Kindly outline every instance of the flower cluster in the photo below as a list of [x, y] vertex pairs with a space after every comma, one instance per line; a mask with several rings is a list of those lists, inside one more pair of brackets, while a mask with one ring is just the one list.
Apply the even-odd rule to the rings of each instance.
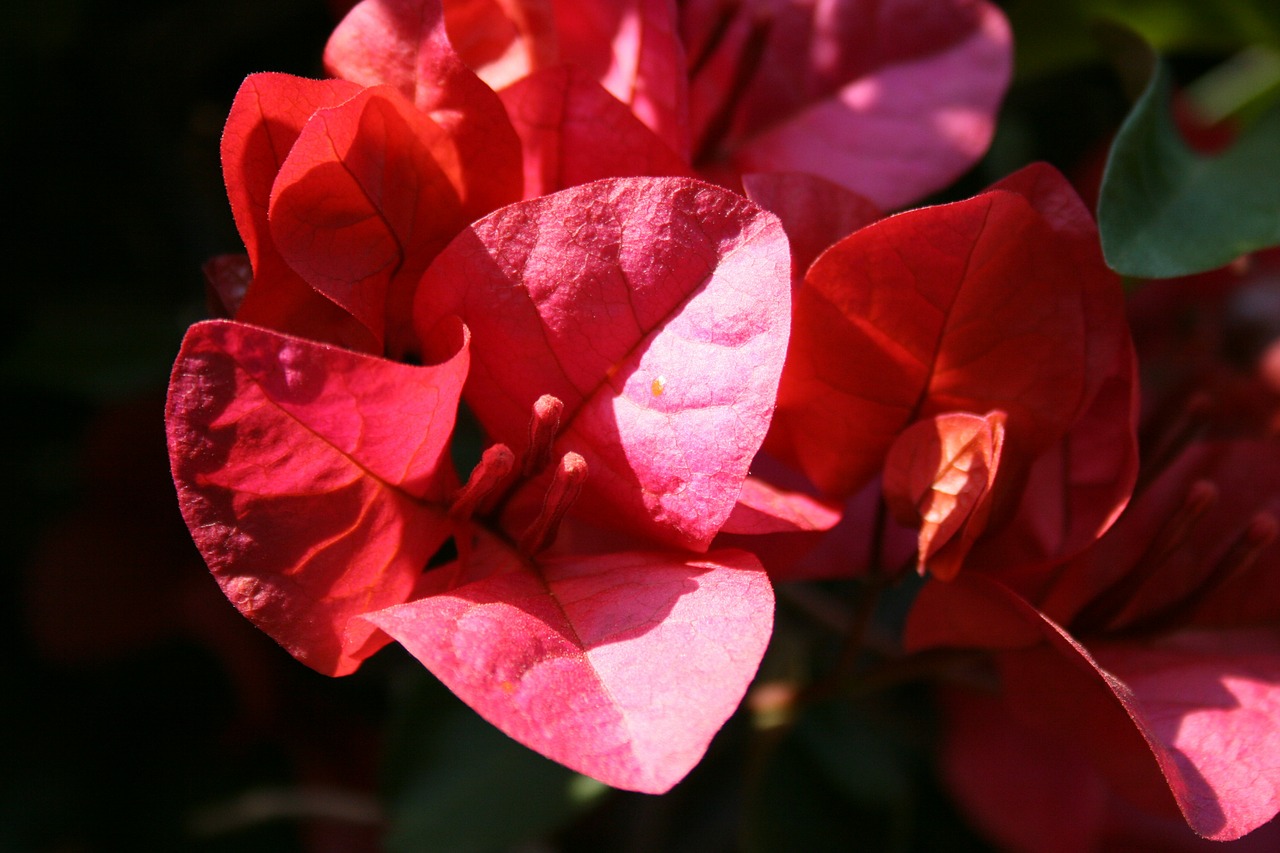
[[[303, 663], [330, 675], [346, 674], [394, 639], [483, 717], [535, 751], [616, 787], [661, 794], [689, 773], [752, 683], [773, 631], [774, 584], [840, 578], [889, 584], [924, 575], [895, 655], [941, 659], [942, 767], [959, 801], [992, 836], [1018, 849], [1077, 849], [1141, 835], [1171, 816], [1208, 839], [1240, 838], [1280, 810], [1280, 571], [1276, 385], [1247, 392], [1225, 379], [1276, 361], [1274, 349], [1229, 366], [1156, 335], [1134, 341], [1119, 277], [1105, 264], [1091, 212], [1052, 166], [1030, 165], [970, 199], [885, 215], [948, 185], [986, 150], [1011, 69], [1011, 42], [1004, 16], [983, 0], [801, 2], [362, 0], [335, 29], [324, 54], [329, 80], [255, 73], [236, 95], [221, 143], [227, 190], [247, 255], [215, 258], [206, 268], [217, 318], [190, 328], [173, 371], [166, 417], [173, 474], [187, 526], [229, 601]], [[1205, 286], [1199, 279], [1131, 309], [1138, 329], [1162, 327], [1142, 317], [1278, 292], [1265, 255]], [[484, 442], [468, 460], [455, 416], [464, 403]], [[1052, 811], [1008, 802], [1050, 787]]]

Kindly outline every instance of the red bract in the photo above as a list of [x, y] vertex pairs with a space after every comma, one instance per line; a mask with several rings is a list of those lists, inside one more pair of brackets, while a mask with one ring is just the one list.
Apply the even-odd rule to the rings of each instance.
[[286, 263], [272, 239], [268, 214], [274, 182], [288, 152], [313, 113], [318, 109], [337, 106], [360, 91], [359, 87], [346, 81], [316, 81], [279, 74], [255, 74], [245, 80], [235, 98], [223, 134], [221, 148], [224, 177], [236, 225], [247, 250], [253, 278], [260, 282], [242, 291], [224, 285], [237, 284], [243, 276], [211, 276], [228, 315], [259, 325], [368, 352], [378, 347], [369, 330], [314, 289]]
[[684, 55], [677, 30], [674, 5], [664, 0], [628, 0], [616, 2], [569, 0], [523, 0], [496, 3], [483, 0], [445, 0], [445, 13], [449, 31], [463, 59], [495, 89], [499, 90], [530, 74], [557, 66], [571, 66], [629, 109], [671, 153], [685, 161], [689, 160], [688, 115]]
[[[742, 551], [706, 549], [732, 510], [770, 419], [789, 329], [789, 251], [778, 220], [739, 196], [689, 179], [601, 181], [502, 209], [470, 226], [436, 259], [419, 288], [413, 323], [434, 367], [399, 364], [227, 321], [193, 326], [174, 370], [169, 401], [170, 450], [184, 514], [207, 561], [233, 604], [300, 659], [331, 675], [348, 672], [393, 636], [485, 717], [532, 748], [616, 786], [656, 792], [668, 789], [690, 769], [744, 693], [764, 650], [772, 625], [772, 592], [758, 560]], [[467, 401], [494, 443], [461, 490], [442, 459], [464, 375]], [[423, 573], [429, 559], [450, 534], [456, 537], [459, 559]]]
[[923, 573], [927, 566], [937, 578], [947, 580], [955, 576], [974, 541], [984, 531], [992, 506], [992, 491], [999, 465], [1004, 437], [1005, 415], [994, 411], [983, 417], [955, 412], [916, 422], [899, 436], [887, 455], [883, 480], [884, 500], [900, 523], [920, 528], [918, 570]]
[[[1046, 166], [1035, 165], [970, 200], [903, 213], [865, 227], [830, 248], [810, 268], [796, 295], [794, 330], [768, 449], [799, 467], [827, 494], [844, 500], [859, 492], [878, 474], [896, 442], [903, 462], [885, 484], [895, 492], [890, 505], [916, 502], [935, 466], [948, 464], [943, 447], [966, 447], [974, 434], [961, 425], [996, 412], [1004, 424], [1002, 442], [987, 439], [984, 468], [981, 489], [962, 503], [979, 512], [951, 552], [956, 560], [968, 546], [1026, 551], [1019, 563], [1067, 555], [1087, 545], [1123, 505], [1136, 473], [1133, 362], [1117, 278], [1103, 266], [1089, 214], [1061, 176]], [[996, 544], [974, 543], [989, 512], [999, 527], [1014, 519], [1014, 529]], [[1093, 444], [1108, 448], [1083, 467], [1073, 463]], [[939, 550], [933, 532], [920, 542], [925, 562]], [[1050, 506], [1043, 501], [1039, 485], [1056, 488], [1060, 503]], [[919, 442], [925, 420], [937, 442], [931, 451]], [[901, 443], [916, 428], [914, 451]], [[911, 469], [916, 486], [901, 479]]]
[[396, 88], [445, 132], [443, 137], [452, 148], [449, 175], [456, 175], [463, 205], [471, 220], [520, 197], [519, 142], [495, 93], [463, 64], [448, 40], [440, 4], [431, 0], [367, 0], [356, 5], [334, 31], [324, 52], [325, 66], [332, 75], [367, 86], [387, 84]]
[[948, 183], [975, 162], [990, 142], [996, 109], [1010, 78], [1011, 50], [1008, 26], [997, 8], [984, 2], [876, 3], [853, 0], [818, 5], [790, 0], [744, 3], [696, 0], [676, 6], [660, 0], [610, 1], [530, 0], [506, 3], [447, 0], [448, 28], [464, 59], [497, 89], [556, 65], [573, 66], [623, 104], [653, 133], [654, 142], [713, 178], [735, 187], [744, 172], [808, 171], [863, 194], [882, 207], [898, 207]]
[[[504, 731], [563, 763], [617, 786], [652, 792], [665, 791], [686, 773], [741, 697], [762, 655], [772, 625], [772, 593], [757, 559], [740, 551], [716, 550], [699, 557], [731, 512], [770, 418], [788, 330], [789, 254], [780, 224], [742, 198], [694, 180], [602, 181], [503, 209], [467, 229], [433, 264], [420, 288], [415, 320], [425, 329], [447, 316], [461, 316], [473, 332], [473, 362], [464, 397], [496, 446], [478, 466], [453, 513], [461, 523], [472, 520], [474, 506], [484, 530], [460, 538], [460, 560], [426, 576], [425, 598], [367, 618], [402, 642], [456, 693]], [[507, 478], [502, 452], [520, 450], [520, 474]]]
[[[248, 77], [234, 101], [223, 138], [222, 155], [229, 196], [252, 265], [253, 281], [240, 301], [235, 267], [225, 263], [212, 267], [211, 281], [221, 293], [228, 314], [241, 321], [369, 352], [403, 356], [419, 349], [408, 325], [413, 288], [436, 252], [473, 219], [522, 196], [520, 143], [497, 96], [458, 61], [428, 3], [393, 6], [399, 29], [372, 45], [361, 39], [374, 24], [392, 25], [373, 13], [387, 10], [380, 4], [362, 4], [337, 31], [326, 55], [331, 67], [347, 79], [314, 81], [272, 73]], [[374, 47], [397, 47], [399, 52], [375, 62]]]
[[658, 176], [688, 175], [690, 171], [685, 162], [643, 125], [627, 107], [576, 66], [559, 66], [530, 74], [502, 91], [500, 96], [523, 143], [525, 194], [529, 198], [599, 179], [640, 174]]
[[449, 440], [468, 361], [465, 333], [458, 329], [449, 359], [432, 368], [403, 365], [233, 322], [208, 321], [189, 330], [171, 377], [166, 419], [171, 460], [183, 515], [201, 552], [231, 603], [307, 665], [334, 675], [349, 673], [388, 640], [355, 616], [406, 600], [428, 559], [452, 532], [438, 500], [453, 482], [451, 470], [439, 464]]
[[[999, 835], [1028, 849], [1054, 850], [1055, 817], [1041, 814], [1034, 833], [1026, 821], [1000, 819], [1008, 804], [990, 799], [997, 792], [969, 762], [988, 762], [1005, 737], [1042, 738], [1048, 752], [1073, 751], [1072, 770], [1101, 800], [1116, 796], [1149, 813], [1183, 817], [1199, 835], [1220, 840], [1236, 839], [1270, 820], [1280, 808], [1280, 778], [1272, 759], [1280, 747], [1280, 599], [1276, 582], [1280, 561], [1277, 533], [1280, 510], [1280, 456], [1273, 442], [1194, 445], [1152, 485], [1098, 544], [1057, 570], [1044, 591], [1020, 592], [989, 578], [967, 574], [950, 584], [930, 583], [917, 600], [908, 623], [907, 642], [914, 649], [948, 646], [988, 649], [1000, 689], [999, 702], [952, 690], [948, 702], [959, 723], [949, 752], [963, 797]], [[1095, 844], [1104, 830], [1105, 807], [1072, 814], [1074, 838]], [[978, 725], [974, 702], [995, 713], [987, 725]], [[1016, 724], [1007, 732], [997, 720], [1007, 716]], [[1039, 772], [1057, 774], [1060, 768], [1044, 766]], [[1028, 771], [1007, 770], [1025, 780]]]

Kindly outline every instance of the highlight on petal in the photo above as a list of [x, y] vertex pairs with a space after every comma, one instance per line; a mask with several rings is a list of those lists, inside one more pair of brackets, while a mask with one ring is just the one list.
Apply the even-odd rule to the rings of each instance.
[[[502, 209], [464, 231], [432, 264], [420, 286], [415, 319], [421, 329], [450, 314], [462, 317], [473, 334], [473, 370], [466, 389], [467, 402], [492, 438], [519, 449], [526, 444], [531, 407], [541, 394], [555, 395], [565, 406], [555, 453], [580, 452], [591, 471], [575, 510], [590, 522], [703, 551], [730, 513], [771, 416], [789, 328], [789, 251], [779, 221], [738, 195], [688, 178], [631, 178], [596, 182]], [[525, 490], [540, 504], [542, 485]]]
[[995, 113], [1011, 76], [1012, 50], [1009, 26], [1001, 12], [990, 3], [946, 0], [924, 4], [911, 0], [803, 4], [782, 0], [729, 7], [711, 0], [683, 5], [682, 22], [694, 72], [689, 88], [696, 163], [702, 167], [726, 161], [740, 172], [799, 171], [814, 173], [857, 192], [884, 209], [897, 208], [953, 181], [984, 153], [993, 134]]
[[954, 578], [974, 541], [984, 530], [992, 507], [992, 490], [998, 473], [1004, 438], [1005, 413], [994, 411], [982, 416], [965, 413], [946, 413], [915, 423], [896, 438], [885, 460], [884, 491], [886, 503], [900, 523], [919, 527], [918, 571], [923, 575], [926, 570], [942, 581]]
[[737, 503], [720, 532], [730, 534], [762, 534], [823, 531], [832, 529], [841, 520], [841, 510], [828, 503], [802, 493], [783, 490], [755, 477], [750, 476], [745, 479]]
[[[1042, 736], [1073, 745], [1124, 797], [1148, 812], [1182, 816], [1199, 835], [1220, 841], [1238, 838], [1270, 820], [1280, 808], [1280, 774], [1271, 760], [1280, 744], [1280, 633], [1272, 626], [1182, 631], [1158, 637], [1098, 638], [1088, 648], [1003, 585], [971, 572], [948, 584], [931, 583], [922, 592], [909, 616], [905, 639], [909, 649], [945, 647], [1004, 649], [993, 655], [1006, 707], [1024, 724]], [[1017, 642], [992, 641], [998, 633], [1021, 636]], [[959, 607], [970, 615], [961, 623], [951, 616]], [[1039, 634], [1041, 644], [1026, 644], [1033, 634]], [[979, 619], [974, 604], [980, 603], [986, 615]]]
[[466, 331], [455, 323], [453, 356], [440, 364], [423, 368], [400, 364], [228, 321], [207, 321], [189, 329], [172, 374], [166, 414], [170, 460], [183, 514], [197, 545], [227, 597], [247, 617], [308, 666], [332, 675], [349, 673], [388, 640], [354, 616], [405, 601], [427, 561], [452, 530], [438, 502], [453, 482], [446, 451], [468, 362]]
[[536, 72], [499, 93], [524, 146], [524, 184], [526, 197], [531, 198], [602, 178], [636, 176], [679, 176], [689, 174], [688, 165], [619, 101], [576, 66], [561, 66]]
[[714, 734], [736, 708], [757, 669], [772, 629], [773, 593], [757, 559], [742, 551], [715, 551], [698, 560], [671, 553], [621, 553], [591, 557], [547, 558], [528, 565], [508, 550], [505, 564], [483, 579], [363, 617], [399, 641], [458, 696], [511, 737], [554, 760], [615, 787], [651, 793], [665, 793], [699, 761]]
[[689, 158], [689, 147], [686, 60], [677, 28], [675, 5], [665, 0], [555, 0], [559, 61], [580, 67], [623, 104], [685, 163]]
[[1166, 753], [1179, 770], [1169, 781], [1186, 820], [1199, 835], [1222, 842], [1239, 838], [1271, 820], [1280, 810], [1280, 770], [1274, 759], [1280, 752], [1280, 629], [1272, 627], [1209, 631], [1186, 631], [1149, 644], [1109, 644], [1093, 650], [1099, 665], [1132, 689], [1136, 710], [1149, 727], [1154, 749]]
[[527, 75], [558, 63], [558, 49], [553, 0], [444, 0], [446, 27], [451, 43], [462, 60], [491, 88], [498, 91]]

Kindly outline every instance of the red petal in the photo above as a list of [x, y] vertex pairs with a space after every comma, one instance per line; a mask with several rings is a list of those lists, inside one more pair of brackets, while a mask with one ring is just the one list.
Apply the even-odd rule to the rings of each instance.
[[501, 95], [525, 149], [525, 195], [530, 198], [602, 178], [642, 175], [660, 176], [689, 174], [688, 166], [615, 98], [578, 68], [571, 66], [561, 66], [535, 73], [505, 89]]
[[616, 787], [651, 793], [665, 793], [698, 762], [714, 734], [735, 709], [757, 669], [772, 629], [773, 594], [759, 563], [746, 552], [718, 551], [697, 562], [669, 553], [632, 553], [544, 560], [531, 569], [509, 551], [505, 570], [457, 589], [367, 615], [366, 619], [397, 639], [457, 695], [510, 736], [550, 758]]
[[232, 104], [221, 141], [222, 165], [233, 215], [255, 271], [263, 275], [274, 275], [282, 266], [270, 237], [268, 214], [271, 191], [279, 170], [306, 122], [317, 110], [338, 105], [357, 94], [361, 87], [344, 80], [313, 80], [276, 73], [251, 74], [242, 84]]
[[[1280, 455], [1272, 442], [1228, 441], [1196, 443], [1180, 455], [1143, 493], [1100, 542], [1064, 567], [1041, 601], [1042, 610], [1067, 625], [1089, 604], [1114, 589], [1127, 592], [1111, 609], [1110, 627], [1119, 627], [1176, 610], [1179, 623], [1224, 626], [1264, 624], [1280, 618], [1280, 543], [1261, 541], [1251, 550], [1250, 528], [1257, 523], [1274, 525], [1280, 514]], [[1188, 502], [1206, 488], [1210, 498], [1195, 514], [1186, 512]]]
[[416, 321], [424, 329], [444, 315], [461, 315], [474, 335], [474, 368], [467, 387], [467, 401], [493, 439], [524, 452], [533, 402], [544, 393], [557, 396], [565, 405], [557, 454], [575, 450], [585, 458], [590, 474], [574, 511], [593, 522], [703, 551], [729, 515], [770, 417], [788, 329], [789, 255], [778, 220], [736, 195], [690, 179], [604, 180], [503, 209], [466, 230], [431, 266], [419, 290]]
[[361, 321], [379, 341], [388, 339], [388, 351], [399, 354], [409, 349], [412, 290], [434, 255], [469, 222], [457, 195], [461, 177], [445, 171], [454, 165], [445, 161], [453, 144], [442, 129], [387, 86], [366, 89], [337, 108], [317, 111], [305, 125], [277, 177], [270, 208], [272, 233], [285, 260], [306, 281]]
[[190, 328], [171, 377], [167, 414], [170, 457], [183, 515], [200, 550], [229, 599], [251, 620], [309, 666], [330, 674], [346, 674], [385, 642], [367, 623], [351, 621], [354, 616], [404, 601], [429, 558], [451, 531], [444, 513], [423, 498], [438, 498], [441, 459], [449, 439], [468, 360], [464, 329], [454, 357], [435, 368], [402, 365], [227, 321], [209, 321]]
[[538, 70], [558, 63], [558, 49], [552, 0], [445, 0], [444, 9], [449, 37], [459, 56], [484, 82], [497, 91]]
[[1138, 452], [1135, 428], [1138, 408], [1137, 387], [1132, 351], [1126, 349], [1117, 365], [1117, 372], [1099, 391], [1091, 406], [1057, 445], [1039, 457], [1031, 467], [1014, 517], [999, 532], [976, 543], [971, 559], [1031, 600], [1039, 600], [1041, 586], [1053, 576], [1045, 566], [1070, 559], [1093, 544], [1108, 530], [1127, 505], [1138, 473]]
[[826, 531], [834, 527], [841, 519], [841, 509], [802, 493], [783, 490], [755, 477], [747, 477], [732, 513], [722, 529], [721, 533], [754, 535], [778, 533]]
[[634, 113], [683, 163], [688, 161], [689, 151], [687, 89], [684, 54], [676, 26], [674, 5], [666, 0], [594, 0], [559, 0], [555, 3], [559, 54], [561, 61], [581, 68]]
[[[913, 421], [944, 411], [1006, 411], [1009, 461], [1019, 468], [1061, 439], [1090, 401], [1115, 362], [1114, 344], [1104, 360], [1084, 333], [1097, 320], [1107, 332], [1124, 321], [1119, 309], [1104, 317], [1101, 303], [1119, 299], [1118, 279], [1103, 267], [1083, 266], [1079, 235], [1062, 229], [1019, 194], [993, 190], [963, 202], [907, 212], [870, 225], [832, 247], [811, 268], [797, 295], [795, 322], [770, 448], [785, 458], [795, 459], [820, 488], [836, 494], [852, 494], [873, 475], [896, 434]], [[1109, 288], [1110, 300], [1099, 298]]]
[[470, 220], [522, 197], [520, 143], [496, 94], [467, 68], [449, 43], [439, 0], [365, 0], [354, 7], [333, 32], [324, 54], [326, 68], [335, 75], [368, 86], [387, 84], [395, 87], [448, 133], [454, 144], [454, 159], [464, 177], [460, 185], [463, 206]]
[[781, 219], [792, 249], [793, 279], [799, 283], [815, 259], [831, 245], [881, 217], [881, 211], [868, 200], [839, 185], [813, 175], [798, 173], [761, 173], [744, 175], [742, 179], [746, 196]]
[[270, 232], [268, 213], [271, 192], [282, 164], [307, 121], [317, 110], [335, 106], [358, 94], [361, 87], [344, 80], [317, 81], [288, 75], [267, 73], [248, 76], [235, 97], [223, 134], [221, 150], [224, 176], [235, 221], [247, 249], [254, 274], [253, 282], [236, 306], [236, 319], [291, 334], [365, 351], [381, 350], [380, 343], [356, 320], [301, 279], [282, 258]]
[[[996, 657], [1006, 704], [1021, 721], [1045, 736], [1074, 744], [1130, 801], [1156, 813], [1180, 812], [1198, 834], [1218, 840], [1235, 839], [1269, 821], [1280, 808], [1280, 773], [1273, 759], [1280, 747], [1280, 635], [1274, 627], [1220, 631], [1190, 631], [1146, 641], [1097, 641], [1087, 650], [1064, 630], [1003, 586], [968, 572], [950, 584], [929, 584], [918, 598], [908, 619], [906, 645], [913, 649], [941, 646], [978, 647], [1011, 646], [1007, 641], [990, 642], [996, 629], [1010, 635], [1039, 634], [1044, 645], [1000, 652]], [[963, 623], [954, 618], [957, 609], [969, 611]]]

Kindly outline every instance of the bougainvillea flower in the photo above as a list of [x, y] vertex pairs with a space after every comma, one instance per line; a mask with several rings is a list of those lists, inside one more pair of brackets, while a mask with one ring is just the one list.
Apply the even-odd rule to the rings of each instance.
[[[575, 5], [563, 15], [554, 16], [549, 4], [463, 4], [451, 9], [433, 0], [366, 0], [353, 8], [334, 32], [325, 53], [326, 67], [336, 76], [368, 85], [393, 85], [442, 124], [459, 143], [459, 153], [495, 149], [508, 154], [513, 143], [522, 149], [526, 197], [531, 198], [597, 179], [641, 175], [690, 175], [683, 130], [672, 123], [684, 120], [683, 98], [659, 108], [652, 95], [671, 91], [666, 85], [646, 90], [638, 67], [627, 71], [629, 61], [646, 63], [645, 74], [654, 73], [651, 60], [664, 59], [680, 85], [681, 56], [672, 31], [671, 11], [665, 2], [647, 2], [634, 9], [613, 4]], [[491, 202], [514, 185], [509, 174], [483, 168], [471, 177], [491, 190]], [[512, 38], [534, 53], [510, 55], [504, 48], [498, 69], [489, 62], [497, 43]], [[461, 58], [454, 53], [444, 24], [448, 21], [467, 51]], [[483, 76], [483, 82], [462, 64], [467, 58]], [[492, 204], [473, 212], [472, 220], [496, 206]], [[655, 24], [668, 34], [665, 40], [655, 36]], [[483, 103], [484, 111], [477, 111], [471, 99]], [[621, 27], [616, 43], [609, 35]]]
[[[518, 450], [519, 473], [499, 479], [474, 520], [482, 528], [478, 543], [462, 538], [459, 561], [438, 571], [451, 587], [369, 618], [401, 642], [461, 697], [506, 732], [556, 759], [617, 786], [661, 792], [683, 776], [743, 694], [768, 640], [773, 598], [759, 561], [744, 552], [706, 549], [732, 511], [771, 414], [789, 326], [789, 255], [780, 223], [741, 197], [689, 179], [602, 181], [502, 209], [464, 232], [431, 267], [420, 288], [415, 320], [425, 329], [450, 316], [461, 316], [473, 333], [473, 362], [464, 397], [495, 446]], [[469, 482], [483, 483], [496, 455], [484, 459]], [[539, 413], [549, 398], [556, 402], [554, 418]]]
[[1001, 12], [986, 2], [871, 2], [864, 0], [816, 4], [777, 0], [761, 3], [725, 3], [718, 0], [694, 0], [681, 6], [681, 30], [691, 67], [690, 122], [695, 163], [706, 168], [727, 164], [736, 172], [807, 171], [848, 187], [885, 209], [899, 207], [951, 182], [984, 153], [994, 131], [994, 115], [1011, 76], [1011, 32]]
[[984, 530], [992, 508], [992, 493], [1004, 440], [1004, 413], [996, 411], [983, 416], [960, 413], [948, 413], [916, 422], [896, 439], [885, 460], [883, 491], [886, 504], [901, 524], [919, 527], [918, 569], [922, 573], [927, 569], [940, 579], [954, 578], [974, 541]]
[[[423, 279], [413, 314], [427, 366], [401, 364], [222, 320], [193, 326], [174, 372], [169, 402], [170, 449], [184, 513], [202, 551], [231, 601], [296, 656], [325, 673], [346, 673], [393, 636], [480, 713], [517, 739], [563, 763], [620, 787], [661, 792], [684, 776], [741, 698], [764, 651], [772, 626], [772, 591], [758, 560], [746, 552], [707, 548], [732, 511], [771, 417], [789, 329], [789, 250], [778, 220], [739, 196], [688, 178], [602, 181], [499, 210], [466, 229], [436, 260]], [[442, 458], [463, 376], [466, 400], [493, 443], [461, 488]], [[459, 558], [423, 573], [429, 559], [452, 534]]]
[[656, 0], [613, 1], [525, 0], [507, 3], [448, 0], [444, 7], [449, 30], [462, 58], [495, 88], [503, 88], [528, 75], [558, 65], [574, 65], [632, 111], [668, 149], [708, 177], [736, 187], [739, 175], [752, 172], [812, 172], [864, 195], [882, 208], [898, 207], [943, 186], [970, 167], [987, 148], [994, 128], [994, 114], [1011, 76], [1011, 44], [1008, 25], [996, 7], [985, 2], [875, 3], [856, 0], [819, 4], [779, 0], [753, 3], [710, 0], [673, 4]]
[[230, 321], [207, 321], [189, 329], [171, 376], [166, 416], [171, 462], [183, 515], [201, 552], [227, 597], [242, 613], [304, 663], [332, 675], [347, 674], [388, 640], [357, 615], [406, 600], [426, 562], [453, 531], [439, 502], [455, 480], [441, 460], [449, 443], [469, 357], [463, 328], [457, 326], [451, 346], [440, 333], [437, 345], [454, 351], [434, 366], [406, 365]]
[[[950, 444], [963, 449], [975, 434], [964, 425], [1000, 412], [1001, 440], [986, 432], [984, 460], [981, 488], [965, 506], [981, 512], [957, 545], [994, 548], [972, 540], [991, 517], [993, 528], [1017, 522], [998, 547], [1029, 552], [1043, 560], [1086, 547], [1123, 506], [1136, 475], [1134, 363], [1118, 280], [1103, 264], [1090, 216], [1064, 179], [1047, 165], [1031, 166], [970, 200], [902, 213], [864, 227], [827, 250], [810, 267], [796, 295], [793, 337], [767, 449], [801, 469], [825, 494], [843, 501], [861, 492], [882, 470], [896, 443], [918, 478], [931, 479], [947, 461], [937, 453]], [[908, 488], [900, 466], [886, 483], [900, 508], [921, 497], [924, 480]], [[925, 459], [922, 440], [935, 435], [934, 459]], [[1049, 504], [1039, 485], [1057, 489], [1057, 503]], [[922, 540], [921, 556], [936, 554], [935, 546]], [[914, 428], [915, 451], [901, 445]], [[1078, 464], [1096, 444], [1090, 464]]]
[[[1048, 754], [1075, 753], [1067, 765], [1073, 778], [1086, 780], [1077, 795], [1095, 797], [1095, 807], [1039, 813], [1034, 819], [1041, 839], [1056, 839], [1062, 819], [1070, 814], [1069, 837], [1096, 843], [1106, 817], [1105, 800], [1115, 795], [1142, 811], [1182, 818], [1199, 836], [1219, 840], [1236, 839], [1269, 821], [1280, 809], [1280, 777], [1273, 760], [1280, 743], [1280, 546], [1280, 456], [1273, 441], [1193, 444], [1152, 483], [1099, 543], [1055, 571], [1049, 586], [1029, 597], [984, 573], [966, 572], [951, 583], [930, 582], [920, 594], [909, 617], [906, 639], [910, 649], [954, 647], [986, 650], [998, 694], [980, 695], [958, 687], [947, 690], [947, 705], [957, 722], [947, 754], [954, 784], [975, 783], [960, 795], [999, 835], [1028, 849], [1056, 849], [1050, 840], [1035, 842], [1026, 813], [1002, 820], [1009, 803], [993, 801], [1000, 787], [974, 765], [987, 762], [1007, 735], [1040, 740]], [[975, 713], [979, 707], [999, 711], [983, 725]], [[1038, 768], [1046, 779], [1061, 772], [1054, 764]], [[1002, 732], [1000, 718], [1014, 720], [1016, 731]]]
[[680, 42], [675, 5], [664, 0], [629, 0], [622, 2], [547, 0], [519, 0], [495, 3], [488, 0], [445, 0], [444, 11], [448, 30], [463, 60], [495, 89], [500, 90], [531, 74], [558, 66], [571, 66], [587, 79], [595, 81], [648, 128], [664, 146], [686, 163], [689, 159], [688, 115], [685, 55]]
[[[223, 168], [233, 212], [249, 255], [254, 280], [242, 298], [224, 298], [226, 313], [242, 321], [371, 353], [410, 354], [416, 347], [407, 326], [413, 289], [435, 253], [472, 220], [522, 196], [521, 146], [498, 97], [456, 59], [439, 23], [419, 20], [426, 10], [417, 10], [416, 32], [425, 45], [418, 62], [405, 69], [377, 66], [387, 85], [366, 67], [369, 59], [350, 43], [350, 26], [339, 28], [330, 47], [330, 61], [346, 78], [318, 81], [277, 74], [254, 74], [245, 81], [233, 104], [222, 142]], [[240, 277], [233, 265], [214, 265], [210, 278], [225, 295]]]

